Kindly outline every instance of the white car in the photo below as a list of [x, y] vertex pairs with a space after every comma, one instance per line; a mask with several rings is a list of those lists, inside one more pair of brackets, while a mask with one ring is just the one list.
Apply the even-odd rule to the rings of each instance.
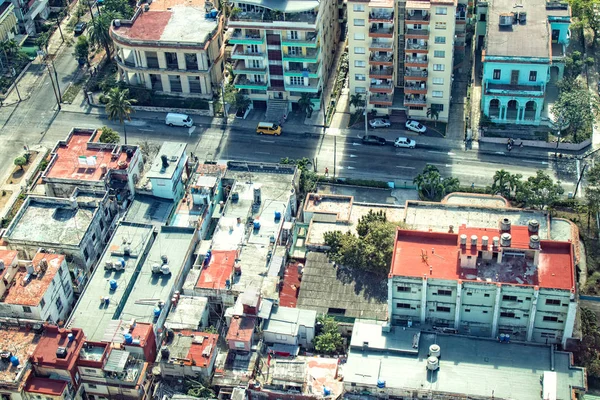
[[384, 119], [378, 118], [380, 119], [374, 119], [369, 121], [369, 125], [374, 129], [379, 128], [386, 128], [391, 126], [391, 125], [388, 119]]
[[406, 129], [416, 132], [420, 134], [425, 133], [427, 129], [426, 127], [417, 121], [413, 120], [408, 120], [405, 124]]
[[405, 137], [399, 137], [394, 141], [394, 146], [397, 148], [410, 148], [412, 149], [416, 147], [416, 141]]

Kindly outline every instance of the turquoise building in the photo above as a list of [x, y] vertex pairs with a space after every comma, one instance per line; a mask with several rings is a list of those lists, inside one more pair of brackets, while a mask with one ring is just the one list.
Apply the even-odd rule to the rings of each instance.
[[478, 24], [476, 30], [478, 47], [482, 49], [482, 63], [483, 61], [481, 109], [494, 123], [530, 125], [539, 125], [548, 121], [545, 99], [548, 87], [553, 85], [563, 77], [565, 52], [570, 36], [570, 9], [567, 2], [539, 0], [516, 1], [510, 0], [494, 0], [478, 4]]

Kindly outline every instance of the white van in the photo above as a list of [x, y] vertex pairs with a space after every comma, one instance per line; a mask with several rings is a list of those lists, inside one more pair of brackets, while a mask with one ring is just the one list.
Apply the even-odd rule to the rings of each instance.
[[192, 127], [193, 125], [193, 121], [189, 116], [185, 114], [173, 113], [168, 113], [165, 120], [165, 124], [169, 126]]

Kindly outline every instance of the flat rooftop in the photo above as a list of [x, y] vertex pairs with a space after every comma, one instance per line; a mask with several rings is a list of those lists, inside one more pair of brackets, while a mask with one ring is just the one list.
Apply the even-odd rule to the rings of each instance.
[[[122, 222], [117, 227], [105, 251], [88, 283], [86, 288], [76, 304], [67, 326], [82, 328], [88, 340], [99, 342], [103, 339], [105, 331], [112, 320], [118, 318], [118, 307], [132, 291], [135, 283], [133, 279], [134, 273], [139, 267], [140, 262], [146, 252], [152, 239], [153, 227], [148, 225], [134, 224]], [[125, 266], [124, 270], [107, 269], [107, 263], [120, 263], [121, 258], [125, 260]], [[110, 289], [110, 280], [114, 280], [118, 283], [115, 290]], [[130, 256], [124, 256], [124, 250], [127, 245], [130, 250]], [[102, 299], [109, 298], [108, 304]]]
[[[98, 181], [102, 180], [105, 172], [103, 172], [101, 166], [104, 165], [109, 169], [117, 169], [120, 162], [128, 162], [127, 154], [124, 152], [115, 153], [118, 154], [113, 158], [113, 151], [117, 145], [103, 145], [99, 144], [98, 148], [88, 148], [88, 143], [101, 135], [101, 130], [82, 130], [74, 129], [66, 141], [60, 141], [53, 150], [53, 159], [45, 173], [45, 177], [86, 181]], [[83, 164], [86, 160], [87, 165]]]
[[[90, 198], [91, 193], [86, 193], [77, 197], [78, 207], [73, 207], [69, 199], [64, 199], [34, 196], [28, 196], [9, 228], [6, 237], [9, 243], [13, 240], [44, 244], [55, 244], [59, 246], [77, 246], [82, 240], [90, 226], [95, 213], [99, 209], [90, 202], [86, 204], [78, 201]], [[97, 196], [96, 200], [101, 200], [104, 194]]]
[[[139, 322], [153, 323], [154, 319], [153, 311], [158, 301], [166, 303], [170, 302], [176, 286], [181, 280], [181, 276], [193, 250], [192, 246], [195, 236], [194, 228], [181, 228], [164, 226], [157, 235], [135, 281], [134, 288], [130, 293], [119, 317], [124, 320], [130, 320], [134, 318]], [[167, 264], [170, 270], [170, 274], [152, 273], [153, 266], [163, 264], [163, 256], [167, 256]]]
[[196, 283], [196, 287], [202, 289], [210, 289], [223, 290], [227, 288], [227, 281], [231, 281], [236, 258], [237, 256], [237, 251], [233, 250], [226, 251], [218, 250], [211, 251], [211, 258], [207, 267], [203, 268]]
[[11, 362], [0, 362], [0, 382], [5, 383], [16, 383], [22, 376], [21, 372], [25, 370], [22, 367], [27, 361], [30, 354], [33, 354], [42, 335], [34, 333], [32, 330], [18, 329], [0, 329], [0, 351], [6, 351], [11, 352], [13, 356], [17, 357], [20, 363], [21, 368], [13, 366]]
[[66, 389], [68, 382], [63, 380], [51, 379], [39, 377], [34, 377], [29, 380], [25, 386], [24, 391], [30, 393], [36, 393], [41, 395], [50, 396], [61, 396]]
[[[490, 0], [488, 4], [486, 47], [485, 56], [525, 57], [550, 58], [550, 26], [548, 22], [548, 16], [569, 16], [569, 10], [546, 10], [546, 0], [529, 0], [525, 3], [516, 4], [511, 0]], [[501, 15], [509, 14], [514, 12], [526, 12], [526, 20], [525, 24], [515, 23], [501, 27], [499, 23]], [[519, 40], [526, 37], [528, 40]]]
[[342, 317], [387, 320], [387, 279], [376, 279], [370, 274], [346, 270], [338, 266], [334, 267], [329, 261], [325, 253], [309, 252], [306, 258], [306, 264], [303, 272], [297, 304], [297, 308], [317, 311], [317, 314], [328, 314]]
[[[203, 48], [202, 44], [211, 39], [215, 30], [218, 26], [220, 15], [216, 18], [206, 18], [205, 0], [156, 0], [151, 3], [148, 11], [141, 12], [134, 20], [132, 25], [122, 23], [120, 27], [112, 27], [113, 34], [126, 39], [150, 42], [167, 42], [188, 44]], [[188, 29], [193, 25], [195, 29]]]
[[300, 326], [311, 327], [315, 326], [317, 315], [316, 311], [312, 310], [306, 310], [295, 308], [283, 307], [273, 307], [270, 317], [263, 325], [263, 330], [277, 334], [293, 335], [297, 335]]
[[[150, 168], [146, 173], [145, 177], [152, 179], [171, 179], [173, 176], [180, 162], [182, 157], [185, 157], [185, 152], [187, 145], [186, 143], [176, 142], [164, 142], [155, 158], [152, 162]], [[166, 156], [168, 160], [168, 166], [163, 169], [162, 155]], [[189, 29], [189, 26], [185, 26], [186, 30], [194, 31]], [[155, 5], [155, 2], [151, 3]], [[160, 4], [161, 0], [158, 1]]]
[[[26, 267], [20, 267], [14, 277], [15, 284], [9, 287], [5, 293], [3, 303], [8, 304], [28, 306], [35, 307], [39, 305], [43, 297], [65, 259], [65, 255], [55, 254], [37, 253], [32, 261], [34, 269], [37, 271], [40, 267], [40, 263], [43, 258], [47, 261], [48, 267], [44, 273], [40, 271], [23, 286], [24, 279], [28, 273]], [[70, 283], [70, 277], [66, 276], [65, 281]], [[62, 284], [61, 282], [56, 284]]]
[[[532, 257], [512, 255], [511, 250], [529, 250], [529, 234], [527, 226], [512, 226], [510, 231], [512, 239], [510, 246], [496, 248], [492, 246], [492, 238], [501, 236], [502, 232], [498, 229], [484, 228], [474, 228], [461, 226], [457, 234], [447, 233], [398, 230], [390, 275], [399, 276], [422, 277], [426, 275], [431, 278], [453, 280], [458, 279], [492, 283], [520, 284], [567, 290], [574, 289], [574, 257], [571, 243], [545, 240], [541, 240], [537, 266]], [[459, 256], [461, 252], [478, 257], [476, 268], [467, 268], [461, 267]], [[497, 257], [490, 260], [481, 259], [481, 251], [497, 251], [502, 248], [503, 254], [501, 262], [497, 262]], [[461, 234], [467, 234], [467, 245], [463, 247], [459, 244]], [[481, 243], [482, 236], [489, 236], [489, 245], [484, 249]], [[477, 236], [477, 246], [471, 246], [471, 239], [473, 235]]]
[[[207, 368], [215, 352], [219, 350], [217, 346], [219, 335], [201, 332], [189, 331], [176, 334], [173, 338], [171, 342], [167, 343], [166, 346], [170, 352], [168, 360], [163, 360], [160, 354], [157, 361], [164, 362], [180, 363], [181, 362], [185, 365], [193, 365], [198, 368]], [[205, 353], [209, 355], [206, 358], [204, 355]]]
[[321, 213], [335, 215], [338, 221], [349, 221], [352, 210], [353, 197], [349, 196], [332, 195], [311, 193], [307, 197], [304, 208], [304, 212]]
[[100, 362], [103, 358], [109, 344], [105, 343], [94, 343], [87, 340], [87, 345], [82, 347], [79, 354], [79, 362], [83, 361]]
[[[399, 352], [387, 352], [374, 349], [351, 348], [344, 369], [344, 381], [347, 388], [353, 383], [360, 387], [365, 386], [376, 389], [378, 380], [384, 380], [387, 388], [404, 389], [421, 393], [442, 392], [449, 394], [461, 394], [480, 398], [489, 397], [492, 393], [496, 399], [540, 400], [542, 388], [541, 378], [544, 372], [552, 370], [552, 358], [557, 376], [557, 399], [572, 399], [572, 388], [584, 389], [586, 385], [585, 371], [581, 368], [571, 366], [571, 353], [554, 351], [552, 347], [526, 344], [502, 343], [488, 339], [480, 339], [421, 332], [417, 355]], [[352, 342], [382, 341], [375, 336], [394, 337], [403, 331], [395, 326], [390, 333], [384, 333], [379, 330], [379, 336], [371, 329], [363, 330], [354, 326]], [[426, 369], [429, 346], [436, 343], [441, 349], [441, 357], [439, 361], [439, 370], [432, 372]]]
[[145, 195], [135, 195], [135, 196], [129, 207], [125, 216], [124, 220], [128, 222], [147, 224], [158, 226], [166, 225], [174, 207], [173, 201]]
[[231, 320], [227, 334], [226, 339], [228, 341], [238, 341], [247, 342], [251, 340], [256, 324], [256, 317], [238, 316], [234, 316]]
[[[79, 350], [84, 342], [84, 332], [79, 329], [64, 329], [53, 326], [46, 326], [39, 341], [38, 345], [33, 354], [32, 360], [41, 367], [69, 369], [73, 367], [79, 355]], [[58, 358], [56, 352], [59, 347], [64, 347], [67, 351], [66, 358]], [[69, 342], [68, 334], [73, 334], [73, 341]]]
[[180, 296], [176, 307], [172, 307], [165, 322], [165, 327], [174, 330], [197, 330], [201, 325], [203, 316], [208, 306], [208, 298], [199, 296], [201, 297]]

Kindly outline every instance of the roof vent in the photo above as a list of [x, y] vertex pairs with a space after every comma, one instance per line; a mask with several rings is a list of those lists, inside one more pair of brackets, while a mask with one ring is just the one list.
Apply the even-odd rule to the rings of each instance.
[[508, 233], [503, 233], [501, 236], [501, 243], [502, 247], [510, 247], [511, 245], [511, 235]]
[[162, 156], [161, 154], [162, 168], [164, 169], [168, 168], [169, 164], [168, 158], [167, 155], [163, 154]]
[[493, 245], [494, 247], [498, 247], [499, 245], [499, 239], [496, 235], [492, 240], [493, 240]]
[[427, 360], [427, 369], [431, 371], [434, 371], [438, 369], [439, 367], [439, 360], [438, 358], [434, 356], [430, 356]]
[[540, 239], [538, 235], [531, 235], [530, 238], [529, 247], [532, 249], [539, 249], [540, 247]]
[[524, 24], [526, 23], [527, 13], [523, 11], [518, 13], [518, 19], [520, 24]]
[[472, 235], [471, 238], [471, 244], [474, 248], [475, 246], [476, 248], [478, 239], [477, 235]]
[[533, 219], [528, 221], [528, 229], [529, 233], [533, 234], [537, 234], [539, 230], [539, 223], [537, 220]]
[[[499, 23], [500, 27], [507, 27], [512, 26], [513, 22], [513, 14], [511, 13], [507, 13], [503, 14], [500, 14], [499, 19]], [[116, 19], [115, 22], [117, 21]]]
[[511, 221], [507, 218], [503, 218], [501, 222], [501, 230], [505, 232], [509, 232], [511, 228]]
[[488, 246], [489, 240], [488, 236], [482, 236], [482, 240], [481, 244], [483, 248], [487, 248]]
[[116, 27], [120, 27], [121, 23], [120, 19], [115, 19], [113, 22], [114, 26]]
[[460, 245], [462, 246], [466, 246], [467, 242], [467, 235], [465, 234], [461, 234], [460, 237]]
[[64, 347], [58, 347], [56, 351], [56, 357], [60, 359], [65, 359], [67, 356], [67, 349]]
[[431, 356], [439, 358], [441, 354], [441, 350], [440, 346], [436, 344], [432, 344], [429, 348], [429, 356]]

